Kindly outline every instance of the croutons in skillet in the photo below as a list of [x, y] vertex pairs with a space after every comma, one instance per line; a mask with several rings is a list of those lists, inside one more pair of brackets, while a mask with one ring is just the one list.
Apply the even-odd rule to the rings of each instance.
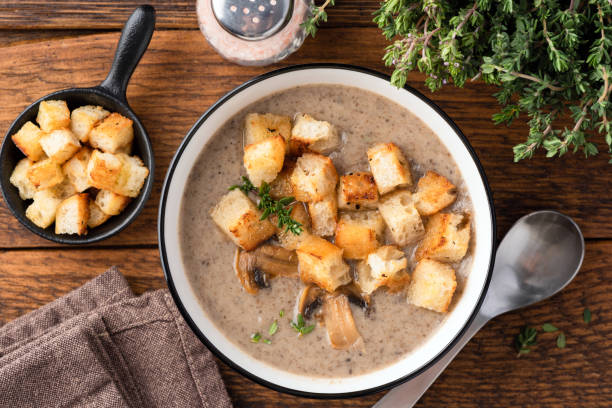
[[41, 137], [40, 142], [43, 150], [48, 157], [58, 163], [62, 164], [75, 154], [79, 150], [81, 146], [75, 135], [69, 129], [57, 129], [46, 134]]
[[99, 190], [96, 196], [95, 201], [96, 205], [105, 213], [109, 215], [116, 215], [120, 214], [123, 209], [128, 205], [130, 201], [130, 197], [123, 196], [107, 190]]
[[398, 146], [393, 143], [381, 143], [370, 148], [367, 152], [370, 167], [379, 192], [382, 195], [387, 193], [398, 187], [412, 186], [411, 174], [408, 162]]
[[279, 135], [275, 135], [264, 140], [245, 146], [244, 153], [244, 165], [250, 180], [255, 186], [259, 186], [264, 182], [269, 183], [273, 181], [281, 170], [283, 166], [286, 146], [285, 140]]
[[291, 181], [296, 199], [305, 202], [313, 202], [320, 201], [334, 192], [338, 180], [338, 176], [335, 168], [330, 158], [319, 154], [311, 153], [306, 153], [297, 159], [296, 165], [291, 176]]
[[416, 306], [426, 308], [441, 313], [445, 313], [448, 309], [457, 285], [456, 281], [455, 272], [449, 265], [429, 259], [423, 259], [418, 263], [413, 272], [412, 279], [407, 292], [407, 298], [408, 302]]
[[338, 247], [321, 237], [311, 235], [301, 243], [296, 252], [298, 257], [300, 277], [305, 284], [313, 283], [329, 292], [333, 292], [338, 287], [349, 283], [351, 279], [349, 272], [349, 266], [342, 260], [342, 249]]
[[357, 278], [356, 283], [363, 293], [370, 294], [379, 287], [384, 286], [388, 287], [390, 291], [394, 292], [402, 289], [410, 281], [410, 277], [406, 270], [407, 264], [407, 260], [404, 253], [394, 246], [382, 246], [375, 251], [369, 254], [364, 260], [359, 262], [357, 266]]
[[330, 195], [320, 201], [308, 203], [308, 209], [312, 222], [312, 232], [317, 235], [322, 236], [333, 236], [335, 231], [337, 222], [337, 204], [335, 195]]
[[296, 163], [295, 159], [287, 157], [284, 160], [283, 167], [281, 171], [277, 176], [270, 184], [270, 193], [271, 197], [277, 200], [286, 197], [293, 197], [294, 193], [290, 178]]
[[40, 103], [36, 121], [37, 121], [43, 132], [50, 132], [59, 129], [68, 129], [70, 126], [70, 112], [65, 101], [59, 100], [47, 100]]
[[39, 141], [44, 134], [33, 122], [27, 121], [20, 129], [20, 130], [11, 137], [16, 146], [32, 161], [37, 161], [45, 155]]
[[94, 150], [91, 155], [87, 165], [87, 180], [88, 184], [98, 189], [113, 190], [119, 178], [123, 165], [121, 160], [115, 155]]
[[420, 214], [426, 216], [431, 215], [441, 210], [454, 202], [457, 196], [456, 188], [449, 180], [433, 171], [429, 171], [417, 182], [417, 191], [414, 196], [416, 207]]
[[60, 203], [57, 209], [55, 223], [55, 234], [74, 234], [83, 235], [87, 233], [87, 225], [89, 217], [89, 195], [86, 193], [79, 193], [81, 194], [76, 194], [66, 199]]
[[49, 227], [55, 220], [57, 208], [63, 199], [57, 196], [57, 194], [51, 189], [45, 189], [36, 192], [33, 197], [33, 203], [28, 206], [25, 213], [26, 217], [31, 220], [34, 224], [43, 229]]
[[233, 242], [247, 251], [255, 248], [260, 243], [271, 237], [276, 231], [275, 227], [268, 219], [260, 220], [262, 214], [251, 200], [243, 193], [239, 190], [233, 190], [223, 196], [219, 203], [210, 212], [211, 216], [220, 229], [228, 235]]
[[138, 196], [149, 174], [149, 169], [145, 166], [140, 158], [136, 156], [132, 156], [122, 153], [117, 153], [115, 156], [120, 160], [122, 164], [120, 173], [114, 187], [110, 190], [117, 194], [133, 198]]
[[443, 262], [448, 262], [452, 263], [459, 262], [465, 255], [468, 249], [470, 238], [470, 224], [469, 217], [463, 214], [445, 213], [438, 213], [430, 217], [425, 228], [425, 236], [419, 245], [415, 254], [417, 260], [428, 258]]
[[108, 220], [112, 216], [107, 214], [101, 210], [99, 206], [96, 204], [94, 200], [90, 200], [89, 209], [89, 217], [86, 225], [90, 228], [94, 228], [102, 224]]
[[66, 176], [75, 187], [76, 191], [81, 192], [85, 191], [86, 189], [90, 187], [87, 175], [87, 166], [92, 153], [91, 147], [83, 146], [75, 155], [63, 164], [62, 169]]
[[299, 114], [296, 118], [293, 127], [291, 131], [290, 150], [293, 155], [298, 155], [304, 152], [309, 151], [320, 153], [328, 153], [338, 147], [340, 143], [340, 138], [336, 127], [326, 121], [319, 121], [307, 114]]
[[134, 136], [133, 129], [133, 121], [117, 113], [111, 113], [96, 125], [89, 133], [89, 142], [92, 147], [99, 149], [107, 153], [116, 153], [127, 146], [131, 144]]
[[51, 159], [47, 158], [33, 164], [27, 171], [27, 177], [32, 184], [38, 189], [44, 189], [52, 187], [62, 182], [64, 175], [60, 165]]
[[12, 173], [9, 180], [11, 184], [18, 188], [19, 194], [21, 199], [24, 200], [33, 198], [36, 189], [35, 185], [31, 182], [27, 176], [29, 170], [33, 164], [33, 162], [27, 158], [25, 158], [19, 161]]
[[354, 172], [340, 177], [338, 188], [338, 206], [340, 209], [351, 210], [370, 209], [377, 208], [378, 200], [378, 190], [371, 172]]
[[277, 115], [270, 113], [263, 114], [255, 113], [249, 113], [245, 119], [245, 138], [244, 143], [245, 145], [253, 144], [274, 136], [280, 135], [284, 139], [286, 143], [289, 142], [291, 131], [291, 118], [288, 116]]
[[347, 259], [364, 259], [367, 255], [375, 250], [379, 247], [379, 242], [384, 232], [384, 222], [379, 212], [375, 210], [369, 211], [345, 213], [341, 214], [336, 229], [335, 240], [335, 244], [344, 250], [343, 256]]
[[[292, 206], [290, 215], [292, 219], [302, 224], [302, 232], [298, 235], [297, 235], [290, 231], [286, 231], [284, 226], [280, 228], [276, 227], [277, 231], [277, 238], [281, 246], [286, 249], [292, 250], [296, 250], [301, 243], [310, 235], [311, 227], [311, 221], [308, 213], [305, 208], [303, 203], [297, 202]], [[275, 225], [277, 225], [277, 221], [276, 216], [270, 216], [270, 221]]]
[[390, 231], [394, 241], [397, 245], [403, 247], [415, 243], [423, 237], [425, 230], [420, 216], [415, 207], [413, 196], [408, 190], [399, 190], [382, 197], [379, 203], [379, 210], [384, 220]]
[[88, 106], [82, 106], [75, 109], [71, 112], [71, 130], [83, 144], [89, 141], [89, 132], [102, 120], [111, 113], [99, 106], [86, 105]]

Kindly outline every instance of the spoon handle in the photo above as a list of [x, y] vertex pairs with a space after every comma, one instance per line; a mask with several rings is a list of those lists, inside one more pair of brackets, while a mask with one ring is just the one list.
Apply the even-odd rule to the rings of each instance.
[[480, 313], [478, 313], [471, 324], [466, 331], [453, 347], [441, 358], [434, 364], [414, 378], [399, 386], [391, 390], [372, 407], [374, 408], [408, 408], [414, 406], [422, 396], [438, 377], [442, 372], [475, 334], [491, 319]]

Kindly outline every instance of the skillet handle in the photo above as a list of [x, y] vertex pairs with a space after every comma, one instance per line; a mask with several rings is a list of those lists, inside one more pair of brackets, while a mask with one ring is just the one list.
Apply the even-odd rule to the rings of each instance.
[[98, 86], [127, 105], [126, 92], [129, 80], [139, 61], [146, 50], [152, 37], [155, 26], [155, 9], [149, 5], [142, 5], [135, 9], [124, 26], [117, 47], [113, 63], [105, 80]]

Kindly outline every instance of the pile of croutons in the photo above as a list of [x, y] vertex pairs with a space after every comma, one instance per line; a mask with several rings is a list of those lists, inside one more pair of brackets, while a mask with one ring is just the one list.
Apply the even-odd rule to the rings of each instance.
[[12, 136], [13, 141], [26, 157], [18, 162], [9, 180], [18, 189], [21, 200], [34, 200], [26, 209], [26, 217], [43, 230], [55, 222], [55, 234], [87, 234], [87, 228], [94, 228], [104, 223], [112, 216], [117, 215], [125, 208], [132, 198], [137, 197], [148, 175], [149, 171], [137, 156], [130, 156], [134, 136], [132, 120], [117, 113], [111, 113], [99, 106], [81, 106], [70, 112], [66, 102], [61, 100], [48, 100], [40, 103], [36, 120], [39, 126], [29, 121], [24, 124], [19, 131]]
[[[303, 232], [298, 235], [277, 227], [267, 219], [260, 220], [261, 214], [254, 202], [240, 190], [232, 190], [211, 210], [211, 216], [220, 228], [242, 249], [249, 251], [275, 235], [281, 247], [297, 251], [300, 279], [306, 284], [314, 284], [329, 292], [353, 282], [367, 295], [382, 287], [392, 292], [405, 292], [411, 304], [442, 313], [447, 311], [456, 287], [455, 267], [466, 255], [471, 235], [469, 215], [442, 211], [457, 199], [457, 189], [449, 180], [433, 171], [429, 171], [413, 186], [410, 165], [400, 148], [393, 143], [381, 143], [367, 149], [370, 171], [356, 171], [339, 177], [331, 159], [325, 155], [340, 148], [341, 138], [337, 129], [331, 123], [317, 120], [306, 114], [298, 114], [293, 122], [289, 116], [253, 113], [246, 116], [245, 132], [244, 165], [249, 178], [256, 187], [265, 182], [271, 184], [270, 194], [277, 199], [292, 195], [298, 202], [292, 208], [291, 217], [303, 224]], [[407, 253], [414, 253], [416, 267], [409, 274]], [[393, 242], [385, 242], [386, 228]]]

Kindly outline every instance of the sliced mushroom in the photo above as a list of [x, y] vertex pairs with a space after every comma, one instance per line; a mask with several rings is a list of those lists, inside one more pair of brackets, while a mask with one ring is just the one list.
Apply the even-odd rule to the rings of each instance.
[[372, 307], [371, 296], [367, 294], [362, 293], [359, 287], [353, 282], [348, 284], [340, 287], [334, 292], [336, 293], [345, 295], [351, 303], [363, 309], [367, 316], [372, 311]]
[[259, 287], [255, 280], [254, 273], [254, 268], [251, 257], [247, 257], [243, 256], [244, 252], [239, 249], [237, 249], [235, 258], [234, 267], [237, 276], [241, 284], [246, 291], [250, 294], [257, 294]]
[[249, 294], [256, 294], [260, 288], [264, 288], [269, 287], [269, 279], [277, 276], [294, 277], [298, 277], [298, 267], [297, 256], [294, 251], [290, 251], [283, 248], [271, 245], [264, 245], [252, 251], [247, 251], [237, 250], [235, 262], [235, 266], [236, 273], [242, 285]]
[[355, 325], [347, 296], [343, 295], [330, 295], [325, 298], [323, 305], [323, 316], [330, 342], [333, 348], [343, 350], [350, 349], [360, 351], [364, 351], [364, 342]]
[[300, 295], [298, 305], [298, 312], [306, 319], [311, 318], [316, 310], [323, 304], [323, 299], [326, 293], [324, 290], [315, 285], [309, 285], [305, 286]]

